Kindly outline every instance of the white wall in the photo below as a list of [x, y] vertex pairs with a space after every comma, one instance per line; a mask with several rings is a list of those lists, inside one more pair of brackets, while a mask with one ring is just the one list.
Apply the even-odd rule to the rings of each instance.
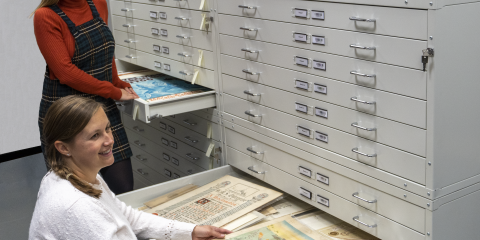
[[0, 7], [2, 11], [0, 15], [0, 123], [0, 154], [11, 152], [40, 145], [39, 135], [37, 122], [39, 105], [41, 97], [45, 66], [45, 62], [37, 46], [33, 30], [33, 19], [28, 18], [30, 12], [34, 10], [41, 0], [35, 0], [19, 1], [1, 0]]

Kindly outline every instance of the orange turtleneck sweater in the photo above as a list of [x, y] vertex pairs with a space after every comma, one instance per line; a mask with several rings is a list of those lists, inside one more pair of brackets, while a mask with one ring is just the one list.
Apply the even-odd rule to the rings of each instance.
[[[98, 95], [107, 98], [111, 98], [115, 100], [119, 100], [122, 94], [120, 88], [131, 87], [128, 83], [121, 81], [118, 76], [114, 59], [112, 59], [112, 83], [105, 81], [100, 81], [73, 65], [71, 61], [74, 54], [75, 46], [75, 41], [65, 22], [61, 18], [61, 17], [48, 7], [44, 7], [37, 10], [34, 17], [34, 30], [38, 46], [50, 70], [50, 78], [53, 79], [59, 78], [60, 83], [65, 84], [81, 92]], [[93, 19], [92, 13], [86, 0], [60, 0], [58, 5], [62, 10], [77, 26]], [[108, 24], [108, 10], [106, 0], [93, 0], [101, 18]]]

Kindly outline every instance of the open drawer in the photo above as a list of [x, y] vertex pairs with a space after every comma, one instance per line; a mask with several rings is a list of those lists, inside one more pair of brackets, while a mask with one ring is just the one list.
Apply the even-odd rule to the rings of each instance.
[[[174, 98], [170, 98], [170, 96], [162, 97], [158, 100], [150, 100], [148, 101], [141, 98], [127, 101], [119, 102], [118, 105], [120, 110], [128, 114], [134, 118], [147, 123], [154, 119], [198, 110], [208, 108], [216, 107], [216, 97], [215, 90], [210, 89], [198, 93], [178, 94]], [[142, 72], [120, 76], [121, 79], [140, 77], [158, 73], [157, 72], [150, 72]]]

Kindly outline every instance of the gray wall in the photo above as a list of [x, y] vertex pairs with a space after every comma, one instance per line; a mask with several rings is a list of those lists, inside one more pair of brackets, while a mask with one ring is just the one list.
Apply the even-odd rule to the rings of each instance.
[[0, 1], [0, 9], [2, 9], [2, 14], [0, 14], [0, 78], [1, 82], [0, 93], [0, 154], [37, 146], [40, 145], [37, 121], [43, 81], [45, 62], [37, 46], [33, 30], [33, 19], [28, 18], [29, 14], [39, 4], [40, 0], [30, 0], [26, 1]]

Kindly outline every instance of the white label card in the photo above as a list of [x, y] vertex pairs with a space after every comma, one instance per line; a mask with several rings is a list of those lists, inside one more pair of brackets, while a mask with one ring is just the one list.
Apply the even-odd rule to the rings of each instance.
[[169, 146], [169, 141], [167, 139], [163, 138], [161, 140], [164, 145]]
[[301, 166], [299, 166], [299, 173], [303, 175], [311, 178], [312, 176], [312, 171], [309, 169], [305, 168]]
[[327, 86], [318, 84], [314, 84], [314, 91], [318, 93], [327, 94]]
[[172, 161], [171, 162], [176, 165], [179, 166], [179, 160], [174, 157], [172, 157]]
[[171, 173], [172, 174], [170, 170], [166, 169], [164, 169], [164, 174], [169, 177], [171, 177]]
[[327, 207], [329, 207], [329, 199], [321, 196], [319, 195], [317, 195], [317, 203], [321, 204]]
[[169, 48], [167, 47], [162, 47], [162, 52], [165, 54], [169, 54]]
[[295, 64], [298, 65], [306, 67], [309, 67], [309, 59], [307, 58], [299, 57], [297, 56], [293, 59], [295, 60]]
[[170, 64], [164, 64], [164, 70], [169, 71], [171, 70]]
[[168, 126], [168, 131], [174, 134], [175, 134], [175, 128], [171, 126]]
[[304, 18], [308, 18], [308, 10], [306, 9], [300, 9], [296, 8], [294, 9], [293, 10], [294, 15], [295, 17]]
[[153, 45], [153, 51], [160, 52], [161, 51], [161, 47], [158, 45]]
[[309, 191], [301, 187], [299, 189], [300, 196], [301, 195], [309, 199], [312, 199], [312, 193]]
[[171, 147], [175, 149], [177, 149], [177, 143], [172, 141], [171, 140], [170, 145]]
[[295, 103], [295, 110], [306, 114], [308, 113], [308, 106], [303, 104], [297, 103]]
[[168, 31], [165, 29], [160, 29], [160, 35], [164, 36], [168, 36]]
[[295, 80], [295, 87], [303, 90], [307, 90], [308, 92], [310, 84], [307, 82], [299, 80]]
[[314, 44], [321, 45], [325, 45], [325, 38], [324, 36], [320, 36], [312, 35], [312, 43]]
[[165, 123], [161, 122], [159, 122], [160, 128], [164, 129], [165, 131], [167, 129], [167, 125]]
[[154, 67], [159, 68], [163, 67], [162, 66], [162, 64], [160, 62], [156, 61], [154, 61]]
[[327, 185], [329, 185], [329, 177], [326, 176], [318, 173], [316, 175], [316, 180], [319, 182], [323, 183]]
[[328, 112], [327, 110], [316, 107], [315, 108], [315, 115], [320, 117], [327, 118], [328, 118]]
[[302, 42], [307, 43], [308, 39], [308, 35], [307, 34], [299, 33], [295, 33], [293, 34], [294, 40], [294, 41], [298, 42]]
[[180, 178], [180, 175], [176, 173], [174, 173], [174, 179]]
[[326, 71], [326, 62], [321, 61], [313, 60], [313, 68], [316, 69]]
[[328, 135], [317, 131], [315, 131], [315, 139], [323, 142], [328, 143]]
[[159, 12], [159, 18], [163, 19], [167, 19], [167, 13], [165, 12]]
[[302, 135], [309, 137], [311, 136], [311, 130], [308, 129], [300, 126], [297, 126], [297, 132]]
[[312, 19], [321, 20], [325, 20], [325, 13], [324, 11], [312, 10], [311, 11], [311, 17]]
[[163, 159], [167, 161], [170, 161], [170, 156], [167, 154], [163, 153]]
[[157, 35], [159, 35], [160, 31], [160, 30], [156, 28], [152, 28], [151, 30], [152, 34]]
[[150, 17], [156, 19], [158, 19], [158, 12], [152, 11], [150, 11]]

